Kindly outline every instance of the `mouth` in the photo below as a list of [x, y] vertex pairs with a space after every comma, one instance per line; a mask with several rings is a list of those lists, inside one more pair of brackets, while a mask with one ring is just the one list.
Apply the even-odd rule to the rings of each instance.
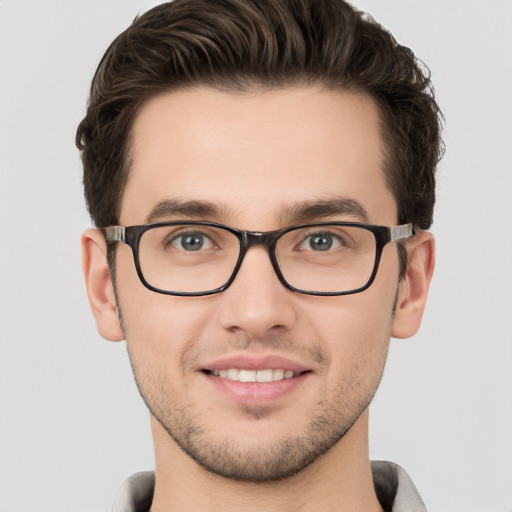
[[260, 406], [273, 403], [278, 400], [294, 393], [301, 389], [314, 374], [314, 370], [288, 358], [274, 355], [255, 357], [243, 355], [236, 355], [207, 363], [200, 371], [215, 390], [219, 391], [230, 400], [243, 405], [256, 405]]

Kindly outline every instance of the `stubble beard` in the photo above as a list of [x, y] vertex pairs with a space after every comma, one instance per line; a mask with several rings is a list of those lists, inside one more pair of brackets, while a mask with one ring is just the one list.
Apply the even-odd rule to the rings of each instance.
[[[208, 433], [191, 415], [184, 411], [175, 411], [163, 418], [150, 409], [152, 414], [181, 449], [193, 460], [210, 473], [233, 480], [253, 482], [270, 482], [285, 479], [299, 472], [320, 457], [339, 441], [348, 431], [357, 418], [348, 423], [335, 427], [327, 416], [319, 415], [310, 422], [303, 435], [276, 440], [264, 445], [247, 443], [242, 446], [228, 439], [222, 441], [214, 440]], [[250, 407], [243, 411], [248, 415], [252, 416], [256, 421], [265, 417], [265, 413], [259, 408]]]
[[[128, 350], [138, 389], [150, 412], [179, 447], [193, 460], [210, 473], [233, 480], [253, 482], [270, 482], [285, 479], [299, 472], [318, 459], [341, 440], [369, 405], [381, 380], [387, 349], [383, 352], [381, 370], [370, 383], [365, 381], [364, 374], [350, 375], [341, 382], [333, 398], [317, 401], [310, 412], [311, 419], [299, 435], [277, 438], [264, 443], [244, 439], [243, 442], [227, 438], [221, 440], [210, 432], [193, 406], [180, 403], [176, 396], [171, 395], [163, 377], [153, 368], [144, 368], [135, 361]], [[244, 406], [242, 413], [251, 421], [260, 421], [273, 413], [270, 407], [255, 406]]]

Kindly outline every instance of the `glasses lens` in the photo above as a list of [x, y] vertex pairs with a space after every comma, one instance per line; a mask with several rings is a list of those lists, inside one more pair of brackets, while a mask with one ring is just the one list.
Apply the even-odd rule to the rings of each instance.
[[224, 285], [230, 278], [240, 253], [240, 244], [238, 238], [230, 232], [221, 228], [199, 225], [182, 224], [160, 227], [154, 227], [144, 232], [139, 242], [139, 261], [142, 273], [147, 283], [158, 289], [171, 292], [192, 293], [198, 293], [216, 289]]
[[276, 249], [276, 256], [279, 267], [285, 280], [293, 287], [302, 291], [336, 293], [356, 290], [366, 285], [370, 278], [374, 268], [376, 252], [376, 241], [372, 232], [360, 227], [328, 225], [323, 225], [295, 229], [286, 233], [279, 239]]

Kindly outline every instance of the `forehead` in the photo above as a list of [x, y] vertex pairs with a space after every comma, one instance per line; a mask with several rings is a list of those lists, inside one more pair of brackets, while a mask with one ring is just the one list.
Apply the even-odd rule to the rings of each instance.
[[124, 224], [144, 223], [152, 210], [163, 201], [204, 201], [214, 205], [224, 216], [221, 221], [247, 229], [272, 229], [285, 208], [295, 203], [324, 201], [342, 197], [360, 203], [368, 213], [368, 220], [375, 223], [393, 223], [396, 216], [396, 205], [386, 185], [383, 170], [383, 149], [379, 129], [379, 115], [374, 100], [362, 93], [321, 90], [317, 88], [298, 88], [246, 93], [233, 93], [198, 87], [163, 94], [149, 100], [141, 109], [133, 125], [129, 179], [122, 199], [120, 221]]

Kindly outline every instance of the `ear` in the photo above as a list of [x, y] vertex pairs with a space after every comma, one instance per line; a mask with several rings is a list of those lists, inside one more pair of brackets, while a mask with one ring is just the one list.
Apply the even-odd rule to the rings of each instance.
[[435, 265], [435, 241], [433, 236], [430, 232], [418, 230], [414, 238], [410, 239], [406, 246], [408, 253], [408, 267], [405, 275], [400, 282], [396, 307], [391, 333], [394, 338], [407, 338], [412, 336], [419, 330]]
[[90, 306], [95, 319], [98, 331], [103, 338], [112, 341], [120, 341], [124, 339], [124, 334], [119, 317], [113, 286], [107, 262], [107, 250], [105, 238], [98, 229], [89, 229], [81, 236], [82, 260], [82, 265]]

